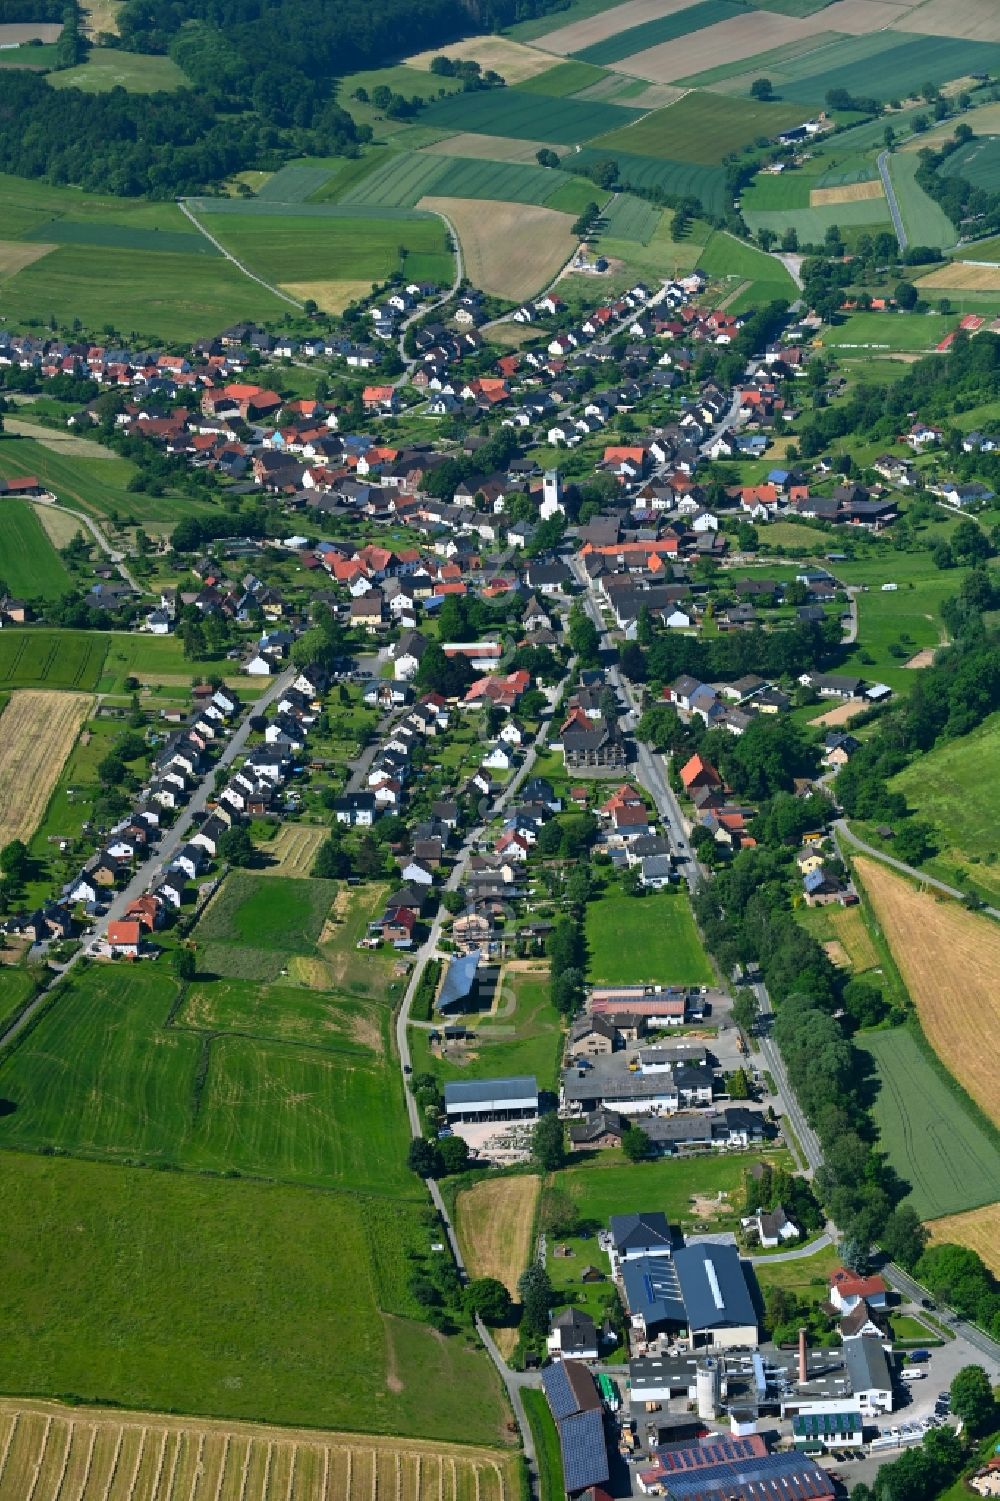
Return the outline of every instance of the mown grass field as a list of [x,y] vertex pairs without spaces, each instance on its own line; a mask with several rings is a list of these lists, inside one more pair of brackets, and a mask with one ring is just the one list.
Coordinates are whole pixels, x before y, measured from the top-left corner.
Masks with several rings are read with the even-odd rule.
[[697,932],[686,892],[668,891],[637,898],[611,893],[587,905],[586,938],[589,953],[588,978],[592,984],[656,982],[665,985],[696,985],[712,983],[713,973]]
[[950,177],[961,177],[975,186],[992,189],[995,185],[1000,167],[1000,136],[977,134],[948,157],[941,174]]
[[[39,1395],[73,1395],[91,1402],[316,1427],[330,1426],[489,1443],[502,1442],[503,1407],[493,1370],[479,1351],[391,1313],[409,1313],[407,1250],[428,1244],[411,1205],[398,1200],[122,1168],[105,1164],[5,1152],[0,1180],[0,1210],[4,1225],[4,1276],[0,1300],[0,1332],[5,1348],[5,1386]],[[39,1246],[45,1247],[45,1277],[39,1277]]]
[[27,628],[6,630],[0,636],[0,688],[67,688],[88,691],[95,689],[108,646],[108,637],[98,633]]
[[612,238],[636,242],[644,245],[649,243],[662,219],[662,210],[644,200],[628,194],[618,194],[602,214],[600,233]]
[[[917,182],[915,174],[921,162],[918,155],[910,153],[894,153],[890,160],[890,174],[898,199],[905,229],[911,244],[948,249],[955,245],[959,232],[939,205],[931,198]],[[991,182],[995,182],[997,168],[1000,164],[1000,153],[993,155]]]
[[572,1162],[558,1174],[558,1187],[570,1193],[584,1219],[606,1228],[610,1215],[632,1209],[663,1211],[671,1224],[689,1225],[704,1218],[694,1200],[717,1199],[720,1193],[727,1196],[719,1201],[719,1214],[713,1216],[713,1228],[729,1228],[742,1207],[744,1173],[760,1158],[759,1154],[729,1154],[722,1156],[663,1159],[635,1164],[626,1162],[620,1151],[602,1151],[592,1160],[575,1166]]
[[993,715],[970,734],[943,744],[922,756],[891,780],[893,789],[902,792],[917,814],[932,824],[940,852],[932,866],[965,869],[977,882],[1000,895],[1000,867],[997,863],[996,829],[1000,820],[1000,780],[995,773],[1000,755],[1000,715]]
[[790,276],[779,261],[752,246],[720,231],[711,234],[697,263],[698,268],[714,279],[726,279],[731,288],[744,281],[752,283],[746,299],[753,305],[759,306],[780,298],[790,302],[797,296],[797,290]]
[[760,136],[774,136],[791,125],[800,123],[802,110],[798,105],[741,101],[718,95],[694,92],[661,110],[655,111],[636,123],[599,136],[593,143],[594,147],[610,153],[621,151],[667,159],[717,165],[732,151],[740,149]]
[[924,353],[934,348],[954,326],[957,319],[926,315],[884,312],[857,312],[849,315],[843,322],[824,329],[822,334],[823,342],[833,348],[847,348]]
[[0,507],[0,568],[4,582],[12,594],[28,599],[53,600],[65,594],[72,585],[69,572],[46,535],[30,503],[7,499]]
[[293,953],[302,948],[315,946],[338,889],[335,882],[316,880],[285,880],[279,885],[245,872],[231,871],[198,923],[198,938]]
[[462,1019],[476,1033],[475,1041],[467,1046],[450,1044],[445,1052],[432,1053],[426,1030],[414,1028],[411,1037],[415,1070],[426,1067],[444,1082],[461,1079],[534,1073],[541,1089],[556,1089],[563,1036],[562,1020],[549,999],[548,966],[506,966],[501,975],[500,999],[497,1017],[477,1016]]
[[211,217],[212,234],[254,271],[277,284],[317,280],[381,280],[401,267],[400,245],[407,247],[406,272],[411,277],[449,284],[453,275],[453,257],[447,246],[445,226],[433,216],[403,220],[366,218],[360,209],[357,217],[295,215],[294,210],[275,214],[229,212]]
[[944,1083],[907,1028],[859,1035],[854,1041],[871,1057],[878,1077],[873,1112],[882,1147],[892,1167],[912,1186],[908,1200],[925,1220],[966,1210],[1000,1199],[1000,1162],[993,1142]]
[[85,62],[74,68],[51,74],[49,82],[55,88],[75,88],[87,93],[100,93],[121,87],[132,93],[153,94],[191,87],[190,81],[181,69],[170,57],[127,52],[117,48],[92,47]]
[[86,1488],[109,1501],[168,1501],[175,1495],[238,1496],[244,1501],[261,1501],[276,1494],[313,1498],[336,1496],[339,1501],[369,1501],[373,1493],[392,1493],[401,1501],[419,1501],[448,1487],[460,1500],[505,1501],[514,1482],[509,1458],[498,1451],[340,1433],[162,1418],[134,1411],[115,1414],[17,1399],[0,1400],[0,1440],[7,1486],[38,1501],[55,1501],[65,1486]]
[[613,64],[649,48],[745,13],[746,7],[731,0],[698,0],[681,10],[625,29],[613,36],[577,51],[571,55],[582,61],[599,65]]

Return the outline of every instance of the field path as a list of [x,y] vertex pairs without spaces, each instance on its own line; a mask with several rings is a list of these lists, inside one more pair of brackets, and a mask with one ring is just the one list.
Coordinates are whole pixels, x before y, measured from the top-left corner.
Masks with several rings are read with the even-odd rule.
[[251,271],[229,251],[204,226],[197,218],[184,199],[178,199],[177,203],[182,212],[202,235],[229,261],[244,275],[270,292],[275,296],[298,309],[303,311],[304,304],[276,286],[270,283]]
[[[837,839],[844,838],[850,844],[867,855],[905,875],[952,898],[964,903],[966,898],[966,893],[877,849],[861,839],[851,830],[845,819],[838,819],[834,825]],[[1000,909],[985,905],[977,909],[978,913],[1000,920]]]
[[116,567],[123,580],[139,595],[147,592],[130,571],[124,561],[124,554],[114,548],[96,520],[86,513],[53,501],[38,501],[37,504],[45,506],[49,509],[60,511],[78,520],[93,537],[98,547]]
[[877,156],[877,166],[884,188],[895,233],[901,252],[906,250],[908,241],[894,187],[892,183],[889,167],[889,150],[884,150]]
[[405,350],[405,335],[407,330],[418,318],[422,318],[457,294],[464,278],[464,260],[461,242],[454,224],[448,216],[439,209],[432,210],[444,222],[452,241],[456,263],[454,280],[451,287],[440,296],[428,304],[421,305],[399,326],[398,351],[404,366],[403,372],[393,383],[397,388],[406,383],[419,360],[409,358]]

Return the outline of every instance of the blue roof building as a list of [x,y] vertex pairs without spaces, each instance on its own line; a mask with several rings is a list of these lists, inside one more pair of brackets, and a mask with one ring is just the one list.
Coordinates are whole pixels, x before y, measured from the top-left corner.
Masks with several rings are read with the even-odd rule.
[[453,957],[449,960],[447,971],[436,1001],[437,1008],[441,1011],[452,1010],[461,1007],[468,1009],[476,987],[477,973],[482,953],[476,949],[465,955]]

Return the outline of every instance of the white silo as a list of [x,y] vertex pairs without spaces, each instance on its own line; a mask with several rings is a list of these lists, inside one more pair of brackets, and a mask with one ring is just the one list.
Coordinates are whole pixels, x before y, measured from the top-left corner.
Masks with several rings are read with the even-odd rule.
[[696,1374],[696,1401],[698,1417],[704,1420],[711,1420],[717,1417],[720,1406],[722,1370],[721,1362],[713,1358],[706,1358],[698,1363]]

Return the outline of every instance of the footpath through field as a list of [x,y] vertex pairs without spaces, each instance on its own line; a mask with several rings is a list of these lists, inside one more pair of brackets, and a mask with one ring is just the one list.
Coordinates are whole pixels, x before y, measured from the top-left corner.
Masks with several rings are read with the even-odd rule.
[[[886,865],[924,885],[964,903],[968,894],[881,851],[859,838],[850,828],[845,819],[838,819],[834,825],[836,842],[842,838],[859,850]],[[1000,909],[985,904],[975,910],[979,913],[1000,920]]]

